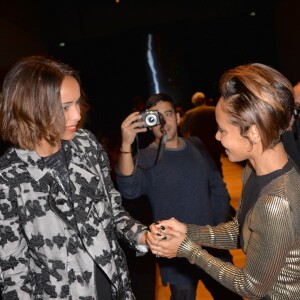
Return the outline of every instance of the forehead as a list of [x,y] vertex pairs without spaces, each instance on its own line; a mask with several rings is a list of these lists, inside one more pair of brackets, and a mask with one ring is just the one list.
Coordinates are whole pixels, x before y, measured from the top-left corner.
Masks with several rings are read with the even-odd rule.
[[80,88],[78,83],[76,79],[70,76],[66,76],[63,81],[62,83],[60,92],[61,96],[62,102],[65,102],[77,100],[80,96]]
[[158,101],[155,105],[151,107],[151,109],[155,109],[161,111],[161,112],[166,111],[174,111],[173,107],[171,103],[167,101]]
[[218,102],[216,106],[215,112],[216,116],[216,118],[219,117],[225,117],[226,113],[224,110],[224,108],[226,105],[225,101],[224,101],[223,97],[221,97]]

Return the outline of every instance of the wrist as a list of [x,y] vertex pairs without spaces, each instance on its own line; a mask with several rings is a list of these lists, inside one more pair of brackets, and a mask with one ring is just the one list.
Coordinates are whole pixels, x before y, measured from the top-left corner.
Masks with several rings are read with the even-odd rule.
[[187,237],[185,237],[185,238],[181,243],[178,248],[177,253],[177,257],[186,257],[193,248],[193,245],[191,240]]
[[131,148],[127,147],[123,147],[121,146],[119,150],[121,154],[131,154],[132,153]]

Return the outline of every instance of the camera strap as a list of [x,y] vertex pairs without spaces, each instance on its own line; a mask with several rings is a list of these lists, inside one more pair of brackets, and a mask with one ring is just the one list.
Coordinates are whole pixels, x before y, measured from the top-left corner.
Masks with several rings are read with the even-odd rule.
[[[166,145],[167,139],[167,135],[164,131],[163,134],[160,140],[160,142],[158,148],[157,154],[154,162],[152,166],[148,167],[144,167],[140,165],[138,165],[138,152],[137,152],[135,164],[134,171],[138,167],[144,170],[148,170],[151,169],[158,164],[162,156]],[[137,137],[136,138],[137,140]],[[138,145],[138,142],[137,143]]]
[[160,160],[164,151],[166,145],[167,139],[167,135],[166,133],[162,133],[164,134],[162,135],[158,149],[158,150],[156,158],[154,165],[158,164],[158,163]]

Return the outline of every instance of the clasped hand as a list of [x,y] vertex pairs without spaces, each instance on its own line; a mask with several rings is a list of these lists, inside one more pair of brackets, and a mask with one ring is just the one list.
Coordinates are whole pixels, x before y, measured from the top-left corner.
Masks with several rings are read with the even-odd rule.
[[171,258],[176,257],[179,246],[186,236],[186,225],[180,222],[174,218],[167,220],[159,221],[150,225],[149,228],[150,230],[147,235],[147,243],[149,246],[152,253],[158,257],[162,257]]

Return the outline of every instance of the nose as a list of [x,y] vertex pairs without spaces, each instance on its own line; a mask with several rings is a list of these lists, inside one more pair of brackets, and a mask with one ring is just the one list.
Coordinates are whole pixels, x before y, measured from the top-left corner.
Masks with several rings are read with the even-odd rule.
[[81,112],[80,107],[79,105],[75,105],[73,110],[72,113],[72,119],[75,121],[79,121],[81,118]]
[[217,131],[215,135],[215,139],[219,141],[220,141],[220,137],[221,135],[219,131]]

